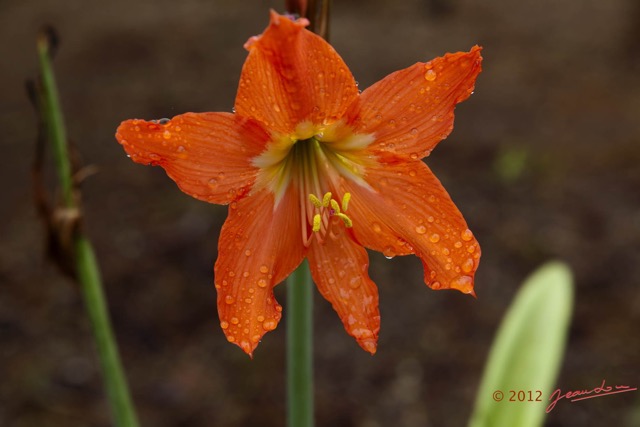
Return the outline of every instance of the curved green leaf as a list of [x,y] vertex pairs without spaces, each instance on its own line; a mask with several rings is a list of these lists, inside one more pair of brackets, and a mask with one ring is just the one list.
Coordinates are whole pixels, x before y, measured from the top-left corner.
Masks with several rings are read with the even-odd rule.
[[476,405],[469,424],[470,427],[537,427],[542,425],[548,400],[553,388],[562,359],[573,305],[573,283],[571,271],[565,263],[549,262],[533,273],[525,282],[505,316],[492,346],[476,401]]

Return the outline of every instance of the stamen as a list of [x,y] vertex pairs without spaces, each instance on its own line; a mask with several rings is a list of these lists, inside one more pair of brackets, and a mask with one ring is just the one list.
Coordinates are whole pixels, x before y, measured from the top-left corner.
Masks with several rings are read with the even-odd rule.
[[312,227],[313,232],[319,232],[321,228],[321,222],[322,218],[320,214],[315,214],[313,218],[313,229]]
[[340,214],[340,207],[336,200],[335,199],[331,199],[330,202],[332,208],[334,212],[333,213],[337,215],[338,214]]
[[349,200],[350,202],[351,194],[349,193],[345,193],[342,200],[342,211],[346,212],[348,208]]
[[[308,199],[314,207],[315,213],[312,220],[312,231],[319,234],[315,236],[322,242],[326,233],[329,228],[330,220],[333,216],[340,218],[347,228],[350,228],[354,225],[352,219],[343,212],[348,208],[348,204],[351,196],[350,193],[344,193],[342,200],[342,210],[337,200],[333,199],[331,192],[327,192],[323,197],[322,202],[315,194],[309,194]],[[305,245],[310,239],[305,241]]]
[[312,204],[317,208],[322,208],[323,206],[322,202],[313,194],[309,194],[309,199]]
[[324,207],[328,207],[331,199],[332,197],[332,193],[330,192],[328,192],[324,194],[322,204]]
[[343,220],[342,221],[347,228],[351,228],[353,225],[353,221],[346,215],[342,213],[337,213],[334,215]]

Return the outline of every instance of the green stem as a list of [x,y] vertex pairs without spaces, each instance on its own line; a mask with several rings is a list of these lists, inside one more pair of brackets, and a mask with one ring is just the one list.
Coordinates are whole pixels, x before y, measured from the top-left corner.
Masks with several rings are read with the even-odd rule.
[[85,302],[95,338],[107,392],[116,426],[125,427],[137,427],[138,423],[128,388],[126,379],[122,369],[116,341],[113,335],[101,281],[100,272],[90,241],[82,235],[78,235],[75,241],[76,265],[79,280],[82,286]]
[[[81,227],[75,227],[73,253],[77,278],[81,285],[99,356],[104,377],[105,385],[115,423],[119,427],[138,427],[137,419],[119,357],[117,345],[113,335],[102,286],[99,268],[90,242],[84,235]],[[49,36],[43,32],[39,37],[37,45],[40,66],[39,105],[53,150],[62,192],[63,203],[66,209],[79,209],[78,203],[74,196],[73,180],[62,110],[60,105],[51,62],[50,51],[51,44]]]
[[313,286],[307,261],[304,261],[290,277],[287,284],[287,370],[288,392],[288,427],[314,427],[313,382]]
[[73,189],[72,170],[68,152],[66,132],[54,74],[52,68],[50,56],[50,40],[48,35],[44,31],[39,35],[37,44],[40,69],[41,86],[40,84],[42,113],[45,120],[49,138],[53,146],[53,151],[57,170],[62,191],[62,195],[64,204],[67,208],[74,208],[76,205],[73,194]]

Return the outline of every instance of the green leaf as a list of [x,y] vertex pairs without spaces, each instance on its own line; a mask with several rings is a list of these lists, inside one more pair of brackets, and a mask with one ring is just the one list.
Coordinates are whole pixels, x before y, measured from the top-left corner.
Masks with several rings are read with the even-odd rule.
[[537,270],[527,279],[504,317],[492,347],[476,400],[476,405],[469,424],[470,427],[537,427],[543,424],[549,397],[553,390],[564,351],[567,333],[573,307],[573,283],[571,271],[565,263],[550,262]]

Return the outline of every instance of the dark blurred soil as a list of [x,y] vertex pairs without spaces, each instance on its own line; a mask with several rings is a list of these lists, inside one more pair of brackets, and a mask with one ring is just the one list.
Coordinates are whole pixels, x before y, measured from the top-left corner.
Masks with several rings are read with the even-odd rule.
[[[331,39],[363,88],[398,69],[453,51],[484,45],[484,69],[472,98],[457,108],[455,132],[426,159],[461,209],[482,246],[483,256],[477,278],[477,300],[452,292],[433,292],[423,286],[420,262],[414,257],[388,259],[372,253],[371,272],[380,289],[382,325],[378,354],[371,358],[347,335],[329,305],[316,293],[315,317],[317,426],[464,426],[469,416],[490,343],[500,320],[524,276],[546,261],[556,258],[570,263],[576,278],[575,312],[558,388],[591,389],[602,382],[639,386],[640,380],[640,190],[640,3],[634,0],[513,2],[506,0],[413,0],[401,1],[335,1]],[[4,1],[0,2],[0,121],[2,150],[0,180],[4,187],[0,213],[0,426],[110,426],[94,345],[80,292],[44,258],[44,230],[35,212],[30,172],[36,137],[35,118],[22,85],[36,71],[35,36],[42,24],[54,24],[62,40],[55,64],[70,137],[84,163],[99,168],[83,185],[87,229],[95,242],[118,341],[143,426],[284,426],[284,324],[264,339],[251,362],[237,347],[228,344],[218,326],[212,277],[218,236],[227,208],[199,203],[180,192],[159,168],[144,168],[128,160],[114,138],[116,126],[124,119],[169,117],[187,111],[230,111],[245,54],[241,44],[266,27],[269,7],[283,10],[282,3],[258,1]],[[559,406],[547,418],[546,426],[640,426],[640,394],[630,393]],[[276,294],[287,308],[282,285]],[[53,190],[54,173],[46,171]]]

